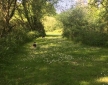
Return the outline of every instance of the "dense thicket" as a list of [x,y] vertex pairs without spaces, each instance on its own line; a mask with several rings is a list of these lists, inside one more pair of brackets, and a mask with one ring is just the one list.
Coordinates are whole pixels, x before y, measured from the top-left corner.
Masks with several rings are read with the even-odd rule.
[[81,42],[88,45],[97,46],[108,46],[108,10],[107,10],[108,8],[106,4],[108,3],[108,1],[104,0],[102,1],[104,2],[96,2],[92,0],[92,2],[91,2],[87,5],[81,6],[83,5],[77,5],[74,7],[60,14],[60,18],[59,18],[63,24],[64,26],[63,33],[63,37],[66,37],[76,42]]

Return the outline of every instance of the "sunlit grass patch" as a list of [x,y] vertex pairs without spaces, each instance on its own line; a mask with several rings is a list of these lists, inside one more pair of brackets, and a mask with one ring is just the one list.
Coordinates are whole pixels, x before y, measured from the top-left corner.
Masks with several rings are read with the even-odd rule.
[[101,57],[96,60],[98,61],[106,61],[108,58],[108,56],[101,55]]
[[80,84],[81,85],[90,85],[89,82],[85,81],[81,81]]
[[108,84],[108,77],[102,77],[100,78],[95,81],[103,83],[101,82],[106,83]]
[[53,37],[53,35],[57,36],[58,35],[62,35],[62,30],[56,30],[52,32],[49,32],[45,33],[49,36],[52,35]]
[[48,85],[48,83],[41,83],[39,84],[35,84],[38,85]]

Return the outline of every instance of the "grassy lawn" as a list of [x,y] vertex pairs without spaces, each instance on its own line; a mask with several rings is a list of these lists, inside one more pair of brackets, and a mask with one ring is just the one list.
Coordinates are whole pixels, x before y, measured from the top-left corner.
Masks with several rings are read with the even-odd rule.
[[[22,47],[21,47],[17,53],[9,55],[5,61],[0,63],[0,85],[108,85],[108,49],[106,48],[94,47],[86,46],[79,44],[74,43],[71,41],[64,39],[66,38],[61,38],[61,36],[56,34],[50,35],[50,32],[49,35],[45,38],[40,38],[31,42],[26,44]],[[37,47],[35,50],[32,46],[32,43],[35,41],[37,42]]]

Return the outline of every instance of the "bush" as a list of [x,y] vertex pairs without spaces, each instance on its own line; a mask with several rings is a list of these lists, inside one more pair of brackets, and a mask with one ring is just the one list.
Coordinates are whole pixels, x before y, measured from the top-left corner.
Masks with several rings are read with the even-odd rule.
[[63,33],[63,37],[65,37],[74,41],[75,42],[82,42],[84,44],[92,46],[103,46],[108,47],[108,34],[107,33],[103,33],[93,30],[87,30],[89,31],[82,29],[83,30],[79,29],[79,31],[76,27],[76,29],[71,28],[73,29],[65,29]]
[[[83,31],[81,35],[80,33],[80,37],[81,37],[79,41],[80,41],[85,44],[93,46],[107,46],[108,38],[108,34],[104,33],[102,33],[94,31]],[[77,37],[76,36],[76,38],[77,38]]]
[[39,33],[35,31],[33,32],[26,31],[21,29],[17,29],[13,31],[6,36],[7,37],[0,38],[0,49],[2,49],[0,52],[0,56],[1,54],[0,58],[2,56],[4,56],[8,54],[15,53],[13,52],[17,51],[17,48],[25,43],[34,39],[35,38],[39,37]]

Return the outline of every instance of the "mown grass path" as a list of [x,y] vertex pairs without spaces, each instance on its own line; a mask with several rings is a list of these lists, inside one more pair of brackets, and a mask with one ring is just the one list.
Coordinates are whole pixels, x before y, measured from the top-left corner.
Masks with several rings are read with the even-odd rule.
[[60,35],[49,35],[45,38],[40,38],[36,40],[33,40],[37,42],[37,47],[35,50],[32,46],[32,44],[33,42],[28,43],[22,47],[21,47],[17,53],[13,54],[6,60],[5,64],[0,64],[1,65],[0,74],[0,85],[108,85],[108,49],[104,48],[94,47],[86,46],[79,44],[74,43],[71,41],[67,40],[63,38],[62,39]]

